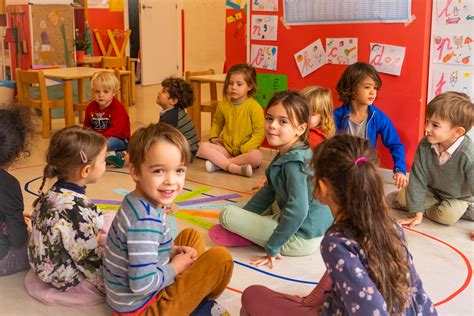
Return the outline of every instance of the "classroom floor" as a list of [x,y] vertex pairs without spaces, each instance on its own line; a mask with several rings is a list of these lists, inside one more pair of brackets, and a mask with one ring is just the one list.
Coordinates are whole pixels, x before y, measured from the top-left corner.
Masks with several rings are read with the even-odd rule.
[[[412,230],[406,230],[409,249],[414,257],[416,268],[424,284],[425,289],[437,306],[440,315],[474,315],[474,287],[472,283],[472,265],[474,261],[474,241],[469,240],[468,232],[474,229],[473,222],[461,221],[450,227],[441,226],[425,219],[422,226]],[[273,289],[304,296],[315,286],[311,282],[318,281],[324,270],[322,261],[319,253],[304,257],[286,257],[279,261],[273,271],[265,267],[258,269],[249,266],[250,259],[258,255],[263,255],[262,249],[255,247],[230,249],[235,261],[234,273],[228,288],[218,300],[233,315],[238,315],[240,307],[240,292],[251,284],[263,284]],[[29,297],[23,285],[23,280],[26,272],[0,278],[0,316],[21,315],[66,315],[70,316],[83,315],[93,316],[100,315],[110,315],[110,310],[105,305],[76,307],[72,308],[46,306]],[[263,176],[265,169],[274,153],[268,150],[264,164],[251,179],[218,172],[211,174],[205,172],[203,160],[198,159],[189,166],[185,188],[188,191],[208,186],[213,187],[204,195],[195,198],[206,198],[230,194],[239,194],[233,201],[242,202],[250,199],[252,186],[258,183]],[[38,132],[33,143],[31,155],[28,159],[18,162],[11,172],[24,186],[25,211],[31,213],[31,204],[35,197],[44,165],[44,155],[49,140],[42,139],[38,127]],[[87,196],[92,199],[103,199],[120,201],[124,192],[134,189],[133,183],[126,168],[121,169],[109,168],[99,183],[87,187]],[[157,121],[160,109],[155,103],[158,86],[144,87],[137,86],[137,102],[130,110],[132,130]],[[202,232],[208,247],[213,245],[208,236],[208,230],[177,218],[178,228],[193,227]],[[207,139],[210,123],[210,117],[205,113],[203,117],[203,139]],[[53,124],[53,129],[60,129],[64,122],[58,118]],[[216,223],[218,219],[201,217],[201,220]],[[386,193],[394,190],[392,185],[386,184]],[[204,209],[200,211],[218,212],[220,209]]]

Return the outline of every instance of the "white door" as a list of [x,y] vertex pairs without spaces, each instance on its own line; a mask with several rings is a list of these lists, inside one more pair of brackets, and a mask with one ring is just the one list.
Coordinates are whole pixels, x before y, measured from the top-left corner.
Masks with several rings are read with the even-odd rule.
[[140,20],[140,44],[141,66],[141,84],[144,86],[158,84],[165,78],[171,75],[177,76],[181,76],[181,35],[180,17],[177,2],[177,0],[142,0],[139,2]]

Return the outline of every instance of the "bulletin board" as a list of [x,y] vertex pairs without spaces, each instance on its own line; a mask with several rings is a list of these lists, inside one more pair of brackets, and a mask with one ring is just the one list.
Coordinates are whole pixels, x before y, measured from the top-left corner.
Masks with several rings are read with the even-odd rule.
[[[431,1],[412,1],[410,22],[404,23],[370,23],[303,25],[285,25],[283,15],[283,0],[279,0],[277,10],[265,12],[254,10],[254,4],[269,1],[257,0],[249,0],[249,21],[254,14],[276,16],[278,21],[277,28],[277,37],[275,41],[264,39],[249,39],[247,47],[247,61],[252,62],[252,45],[268,46],[261,51],[271,54],[274,46],[276,56],[274,70],[258,68],[257,72],[275,74],[284,74],[288,76],[288,89],[300,89],[310,85],[319,85],[329,88],[332,92],[336,107],[340,106],[335,89],[337,82],[347,65],[334,64],[324,64],[315,71],[302,76],[295,59],[295,53],[307,47],[326,49],[326,39],[357,39],[357,61],[369,62],[371,50],[371,43],[381,43],[404,49],[404,58],[399,75],[380,73],[383,85],[374,104],[390,117],[396,128],[405,147],[407,164],[411,166],[419,139],[423,136],[424,124],[424,113],[426,105],[428,78],[428,67],[430,44],[431,11],[432,7]],[[381,166],[388,169],[392,168],[393,164],[389,151],[380,143],[377,147],[381,160]],[[234,54],[240,47],[227,47],[227,51],[231,50]],[[253,31],[249,24],[249,33]],[[273,62],[267,64],[273,67]],[[227,43],[232,39],[226,38]]]
[[470,0],[459,0],[455,1],[445,0],[435,0],[432,12],[432,32],[430,40],[431,45],[430,64],[430,68],[428,101],[444,91],[456,91],[465,93],[474,100],[474,30],[474,1]]
[[44,66],[57,65],[74,66],[74,10],[72,6],[68,5],[41,5],[35,4],[31,6],[31,18],[33,46],[33,66]]

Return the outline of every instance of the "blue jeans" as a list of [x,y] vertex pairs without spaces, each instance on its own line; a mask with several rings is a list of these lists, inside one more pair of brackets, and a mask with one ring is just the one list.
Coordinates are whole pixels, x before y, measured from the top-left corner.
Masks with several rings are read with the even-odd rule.
[[112,151],[119,152],[124,151],[128,149],[128,142],[126,139],[122,139],[115,137],[109,137],[108,140],[108,151]]

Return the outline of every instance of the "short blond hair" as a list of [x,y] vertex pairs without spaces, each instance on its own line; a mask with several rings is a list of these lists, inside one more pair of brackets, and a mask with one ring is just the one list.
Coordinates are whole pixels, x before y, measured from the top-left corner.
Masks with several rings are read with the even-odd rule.
[[452,127],[463,127],[466,133],[471,129],[474,122],[474,105],[467,94],[453,91],[449,91],[440,94],[428,103],[426,110],[426,118],[430,118],[434,115],[438,116],[442,119],[449,121]]
[[333,117],[333,101],[331,93],[329,89],[323,87],[317,86],[310,86],[305,88],[301,91],[306,100],[311,114],[321,114],[321,122],[319,127],[324,133],[328,137],[334,136],[335,130],[335,125]]
[[109,71],[101,71],[93,75],[91,82],[91,89],[92,89],[98,85],[107,89],[113,90],[116,94],[119,92],[120,87],[120,83],[119,81],[113,72]]

